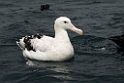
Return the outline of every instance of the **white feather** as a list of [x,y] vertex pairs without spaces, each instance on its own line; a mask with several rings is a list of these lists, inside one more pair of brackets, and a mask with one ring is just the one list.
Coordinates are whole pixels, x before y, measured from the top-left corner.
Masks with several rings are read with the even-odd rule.
[[[36,38],[30,39],[31,46],[32,46],[35,51],[31,50],[29,50],[25,47],[24,38],[23,36],[22,40],[21,38],[19,42],[17,42],[17,44],[23,51],[23,55],[25,58],[36,59],[34,60],[49,61],[64,61],[69,59],[73,57],[74,53],[74,50],[67,33],[66,29],[68,29],[75,31],[80,34],[82,34],[82,30],[76,28],[71,22],[69,18],[65,17],[61,17],[55,20],[54,28],[55,30],[55,35],[54,39],[53,37],[45,36],[44,34],[42,38]],[[73,29],[74,27],[74,30]]]

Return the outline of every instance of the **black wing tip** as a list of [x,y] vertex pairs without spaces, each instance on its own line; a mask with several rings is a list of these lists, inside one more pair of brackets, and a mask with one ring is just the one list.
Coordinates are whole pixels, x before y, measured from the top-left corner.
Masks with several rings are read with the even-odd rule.
[[107,39],[111,40],[120,40],[120,36],[112,36]]
[[124,48],[124,36],[120,35],[122,36],[112,36],[108,38],[110,40],[116,43],[119,47]]

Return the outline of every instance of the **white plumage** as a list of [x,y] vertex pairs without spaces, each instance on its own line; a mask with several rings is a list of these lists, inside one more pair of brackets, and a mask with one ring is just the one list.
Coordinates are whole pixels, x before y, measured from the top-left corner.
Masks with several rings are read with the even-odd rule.
[[76,32],[81,35],[83,34],[83,31],[82,30],[77,28],[72,24],[70,19],[66,17],[60,17],[56,19],[54,24],[55,36],[56,37],[51,37],[39,34],[34,34],[36,35],[22,37],[19,42],[17,41],[16,40],[17,45],[21,48],[23,52],[23,55],[27,60],[28,58],[31,59],[43,61],[64,61],[69,59],[73,57],[74,53],[74,50],[72,45],[68,36],[68,34],[66,30],[69,29]]

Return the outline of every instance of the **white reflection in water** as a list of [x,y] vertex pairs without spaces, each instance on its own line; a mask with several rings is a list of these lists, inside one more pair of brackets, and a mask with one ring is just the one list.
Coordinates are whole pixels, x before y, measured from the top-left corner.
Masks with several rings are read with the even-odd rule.
[[64,62],[42,62],[29,60],[26,62],[26,66],[27,65],[31,67],[36,67],[45,69],[45,70],[54,72],[54,74],[47,75],[53,77],[60,79],[66,79],[71,80],[72,78],[69,74],[71,70],[71,66],[74,64],[70,61]]

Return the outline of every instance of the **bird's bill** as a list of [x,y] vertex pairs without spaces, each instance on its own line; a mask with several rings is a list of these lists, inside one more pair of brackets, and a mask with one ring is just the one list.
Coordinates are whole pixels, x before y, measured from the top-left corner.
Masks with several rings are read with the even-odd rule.
[[82,30],[77,28],[72,24],[70,24],[70,28],[69,29],[81,35],[83,35],[83,31]]

